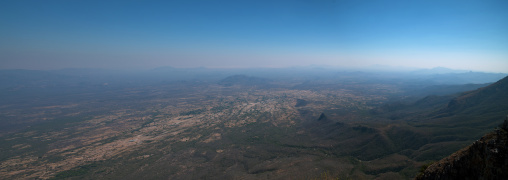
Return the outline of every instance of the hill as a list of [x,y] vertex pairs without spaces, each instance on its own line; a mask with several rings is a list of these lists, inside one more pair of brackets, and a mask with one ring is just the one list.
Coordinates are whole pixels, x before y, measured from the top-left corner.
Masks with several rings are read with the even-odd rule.
[[499,117],[508,114],[508,90],[508,77],[506,77],[488,86],[475,90],[462,93],[452,99],[440,109],[431,112],[427,115],[426,123],[434,123],[434,125],[442,125],[450,127],[467,127],[483,131],[475,139],[486,133],[485,130],[497,126],[497,121]]
[[269,82],[271,82],[270,80],[265,78],[255,77],[243,75],[232,75],[234,76],[229,76],[223,79],[219,82],[220,85],[227,86],[239,85],[248,86],[264,86],[268,85]]
[[468,114],[477,113],[483,113],[505,111],[508,109],[508,104],[506,103],[508,99],[508,77],[506,77],[489,86],[472,91],[466,92],[454,99],[449,103],[447,108],[444,109],[445,112],[450,113],[464,113]]

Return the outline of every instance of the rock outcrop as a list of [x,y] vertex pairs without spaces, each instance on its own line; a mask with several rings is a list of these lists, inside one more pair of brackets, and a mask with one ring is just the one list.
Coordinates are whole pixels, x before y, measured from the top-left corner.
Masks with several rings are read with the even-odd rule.
[[508,117],[501,126],[497,129],[487,134],[470,146],[456,152],[448,157],[430,165],[425,171],[417,176],[416,179],[459,179],[463,180],[468,179],[508,179]]
[[317,120],[320,121],[327,121],[328,120],[327,116],[323,113],[322,112]]

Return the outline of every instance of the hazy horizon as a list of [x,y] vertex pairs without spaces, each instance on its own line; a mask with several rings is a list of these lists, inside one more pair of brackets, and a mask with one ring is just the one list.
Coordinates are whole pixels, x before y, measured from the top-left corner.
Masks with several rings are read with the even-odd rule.
[[69,68],[146,69],[169,66],[180,68],[280,68],[318,66],[339,68],[366,68],[378,66],[431,69],[437,67],[486,72],[508,73],[508,9],[508,1],[365,1],[361,2],[328,0],[320,1],[303,0],[299,1],[170,1],[106,1],[0,1],[0,23],[3,27],[0,31],[0,69],[23,69],[46,70]]

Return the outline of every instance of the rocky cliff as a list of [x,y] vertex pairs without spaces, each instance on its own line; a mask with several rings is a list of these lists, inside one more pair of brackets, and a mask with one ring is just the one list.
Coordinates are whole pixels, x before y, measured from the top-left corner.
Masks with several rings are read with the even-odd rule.
[[468,147],[458,151],[448,157],[430,165],[425,171],[417,176],[416,179],[466,179],[508,179],[508,116],[502,125],[494,131],[487,134]]

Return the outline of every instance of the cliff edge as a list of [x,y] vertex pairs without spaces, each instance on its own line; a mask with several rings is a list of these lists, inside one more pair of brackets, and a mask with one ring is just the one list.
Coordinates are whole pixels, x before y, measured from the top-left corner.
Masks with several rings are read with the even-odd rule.
[[415,179],[419,180],[430,179],[459,179],[463,180],[470,179],[504,179],[508,178],[508,116],[502,125],[494,131],[487,134],[469,146],[454,153],[452,155],[432,164],[422,173],[418,175]]

